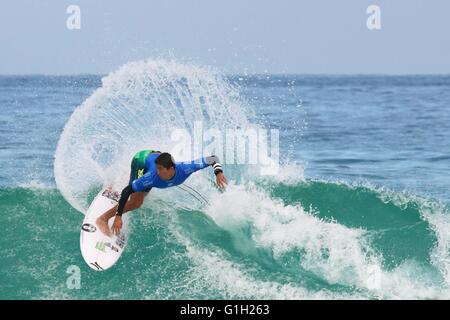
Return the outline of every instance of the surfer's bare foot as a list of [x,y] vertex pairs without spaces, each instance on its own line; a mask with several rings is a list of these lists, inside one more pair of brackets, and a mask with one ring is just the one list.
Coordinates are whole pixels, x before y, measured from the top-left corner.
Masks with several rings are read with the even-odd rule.
[[108,224],[108,220],[105,219],[101,217],[99,217],[96,221],[96,223],[102,233],[110,237],[112,236],[111,231],[109,228]]

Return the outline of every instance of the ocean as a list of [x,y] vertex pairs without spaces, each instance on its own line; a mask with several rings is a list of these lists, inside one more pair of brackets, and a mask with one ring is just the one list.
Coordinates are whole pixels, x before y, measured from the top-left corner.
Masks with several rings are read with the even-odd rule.
[[[229,75],[212,68],[166,60],[150,59],[128,63],[107,75],[78,75],[68,76],[26,75],[0,76],[0,224],[3,228],[0,246],[0,299],[450,299],[450,75],[397,76],[371,75]],[[118,190],[125,186],[133,153],[142,149],[172,150],[174,128],[181,128],[191,133],[198,122],[219,131],[257,126],[279,132],[279,170],[274,174],[262,175],[257,164],[222,164],[230,184],[223,194],[214,187],[212,170],[208,169],[193,174],[185,183],[203,196],[199,199],[177,188],[152,190],[141,208],[130,213],[130,231],[128,247],[116,265],[105,272],[96,272],[88,267],[81,256],[79,245],[80,227],[87,207],[104,184],[113,184]],[[74,288],[70,283],[75,267],[81,284]]]

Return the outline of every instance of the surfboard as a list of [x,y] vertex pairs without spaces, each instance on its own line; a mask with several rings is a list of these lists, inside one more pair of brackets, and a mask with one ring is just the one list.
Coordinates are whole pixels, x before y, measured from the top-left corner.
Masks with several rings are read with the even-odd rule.
[[[80,240],[80,246],[82,255],[87,264],[93,269],[97,271],[103,271],[108,269],[116,263],[122,254],[127,244],[128,216],[126,215],[123,216],[123,227],[119,236],[113,235],[110,237],[102,233],[96,223],[97,218],[105,212],[118,204],[119,197],[119,193],[114,191],[109,187],[101,190],[92,202],[87,211],[81,227]],[[108,221],[110,228],[114,221],[114,217]]]

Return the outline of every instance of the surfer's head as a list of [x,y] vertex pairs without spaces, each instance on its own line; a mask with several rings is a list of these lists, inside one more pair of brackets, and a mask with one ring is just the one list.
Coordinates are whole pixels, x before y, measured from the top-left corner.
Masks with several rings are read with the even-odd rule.
[[157,173],[160,178],[164,180],[168,180],[172,179],[175,173],[175,163],[174,159],[171,154],[165,152],[161,154],[156,158],[155,162],[157,170]]

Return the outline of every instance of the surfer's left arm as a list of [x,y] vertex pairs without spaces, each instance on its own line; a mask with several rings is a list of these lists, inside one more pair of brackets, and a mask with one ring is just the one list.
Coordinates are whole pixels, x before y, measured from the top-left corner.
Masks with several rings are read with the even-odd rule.
[[220,160],[216,155],[212,155],[208,157],[203,158],[205,159],[204,160],[208,165],[212,166],[214,170],[214,174],[216,175],[216,182],[219,187],[223,189],[225,188],[227,184],[227,180],[223,172],[222,166],[220,162]]
[[219,187],[223,189],[225,188],[227,184],[227,180],[224,174],[221,163],[219,157],[215,155],[205,157],[192,161],[194,165],[194,171],[196,171],[207,167],[212,166],[214,170],[214,174],[216,175],[216,182]]

